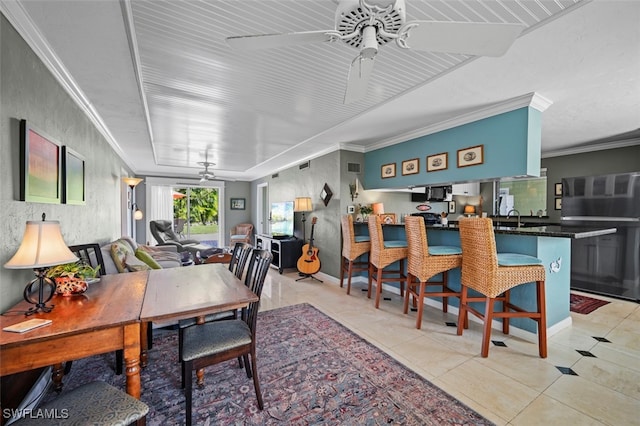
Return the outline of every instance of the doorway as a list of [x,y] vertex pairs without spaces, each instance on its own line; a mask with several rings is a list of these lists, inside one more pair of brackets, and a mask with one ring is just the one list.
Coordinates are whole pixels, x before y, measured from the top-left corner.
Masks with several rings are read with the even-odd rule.
[[196,240],[213,247],[221,247],[225,244],[221,237],[220,214],[220,193],[219,188],[213,187],[172,187],[173,209],[173,220],[174,232],[182,239],[189,239]]

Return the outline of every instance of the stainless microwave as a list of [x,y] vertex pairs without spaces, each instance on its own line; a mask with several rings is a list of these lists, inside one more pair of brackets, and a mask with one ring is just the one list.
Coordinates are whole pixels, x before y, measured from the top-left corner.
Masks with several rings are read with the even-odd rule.
[[452,187],[449,185],[445,186],[430,186],[426,187],[426,195],[427,201],[445,201],[452,192]]

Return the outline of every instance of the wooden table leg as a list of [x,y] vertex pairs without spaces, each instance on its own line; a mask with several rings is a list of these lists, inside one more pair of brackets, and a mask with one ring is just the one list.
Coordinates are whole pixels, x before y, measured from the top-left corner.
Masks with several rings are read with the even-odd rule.
[[55,392],[59,393],[62,391],[63,385],[62,381],[64,374],[64,367],[63,363],[58,363],[52,366],[52,380],[54,387]]
[[124,356],[126,380],[126,390],[128,394],[140,400],[141,390],[140,365],[141,345],[141,337],[141,331],[140,323],[135,323],[124,326]]
[[149,323],[147,322],[141,322],[140,327],[140,365],[142,368],[146,368],[148,363],[148,338],[147,340]]

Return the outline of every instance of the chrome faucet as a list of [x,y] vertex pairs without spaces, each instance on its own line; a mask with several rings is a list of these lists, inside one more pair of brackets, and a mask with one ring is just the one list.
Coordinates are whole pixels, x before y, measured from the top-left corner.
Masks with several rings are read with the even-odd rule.
[[507,214],[507,218],[509,218],[512,212],[513,213],[517,213],[517,225],[518,229],[521,225],[520,218],[520,212],[516,209],[511,209]]

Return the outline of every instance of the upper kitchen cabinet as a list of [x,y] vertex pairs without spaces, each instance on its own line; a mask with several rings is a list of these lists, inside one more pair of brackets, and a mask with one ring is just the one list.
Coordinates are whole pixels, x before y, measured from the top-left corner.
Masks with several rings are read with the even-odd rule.
[[452,195],[456,195],[475,196],[480,195],[480,182],[471,182],[473,183],[457,184],[452,185]]

